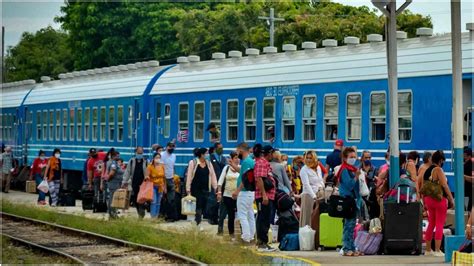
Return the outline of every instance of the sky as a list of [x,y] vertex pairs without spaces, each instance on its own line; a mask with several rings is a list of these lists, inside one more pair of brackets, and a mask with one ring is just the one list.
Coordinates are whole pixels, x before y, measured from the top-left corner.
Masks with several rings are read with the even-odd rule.
[[[23,32],[34,32],[49,25],[56,29],[60,29],[60,25],[54,22],[54,17],[60,15],[60,7],[65,3],[60,0],[0,0],[1,11],[2,15],[2,25],[5,26],[5,50],[10,46],[16,45],[19,41]],[[413,12],[431,16],[433,22],[434,33],[439,33],[450,32],[450,0],[414,0],[408,8]],[[462,16],[461,20],[463,32],[465,30],[465,24],[469,22],[474,22],[474,0],[461,0],[461,10]],[[358,6],[366,5],[372,8],[373,6],[370,0],[333,0],[333,2],[337,2],[349,5]],[[397,0],[399,6],[405,1]]]

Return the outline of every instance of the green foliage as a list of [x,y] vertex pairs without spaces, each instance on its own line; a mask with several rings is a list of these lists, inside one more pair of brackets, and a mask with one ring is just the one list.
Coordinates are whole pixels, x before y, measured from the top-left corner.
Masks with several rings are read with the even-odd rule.
[[71,50],[67,43],[67,34],[56,30],[51,27],[47,27],[40,30],[34,34],[26,32],[23,34],[19,44],[9,49],[5,58],[6,78],[7,82],[29,79],[39,80],[41,76],[54,76],[72,69]]

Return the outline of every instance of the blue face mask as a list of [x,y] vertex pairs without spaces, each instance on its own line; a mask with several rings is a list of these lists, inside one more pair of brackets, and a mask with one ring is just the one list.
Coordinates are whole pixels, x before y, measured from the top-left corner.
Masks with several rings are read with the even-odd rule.
[[136,154],[136,159],[143,159],[143,154]]
[[371,166],[371,161],[369,160],[365,160],[364,163],[365,166]]

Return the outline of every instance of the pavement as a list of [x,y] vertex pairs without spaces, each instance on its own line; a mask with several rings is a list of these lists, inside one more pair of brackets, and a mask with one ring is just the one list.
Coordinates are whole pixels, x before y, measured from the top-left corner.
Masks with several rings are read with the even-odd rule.
[[[242,247],[258,254],[272,257],[272,264],[279,264],[284,265],[288,264],[333,265],[350,265],[354,264],[373,265],[384,265],[388,264],[407,265],[435,265],[448,264],[444,263],[444,257],[406,256],[375,255],[371,256],[351,257],[342,257],[337,250],[313,251],[279,251],[264,253],[258,253],[254,247]],[[81,201],[77,199],[75,207],[58,207],[40,206],[36,205],[37,195],[35,194],[9,190],[11,193],[0,193],[0,200],[6,200],[15,203],[19,203],[38,207],[40,209],[46,209],[62,213],[66,213],[94,219],[104,220],[108,220],[108,215],[103,213],[92,213],[92,211],[83,211]],[[152,220],[148,213],[144,219],[146,223],[155,226],[160,229],[175,232],[188,232],[191,230],[199,231],[194,222],[185,220],[172,223],[168,223],[162,220]],[[217,225],[211,225],[204,221],[201,224],[202,231],[201,232],[215,237],[217,241],[231,241],[228,236],[221,237],[216,235],[217,229]],[[121,211],[120,216],[132,219],[138,219],[138,215],[133,207],[128,210]],[[277,247],[278,243],[273,243],[272,246]]]

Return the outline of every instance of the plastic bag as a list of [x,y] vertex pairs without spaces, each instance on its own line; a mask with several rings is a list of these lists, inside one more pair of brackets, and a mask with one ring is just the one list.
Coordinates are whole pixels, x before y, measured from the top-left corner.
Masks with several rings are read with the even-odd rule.
[[43,191],[41,192],[47,193],[49,190],[49,186],[47,181],[45,180],[44,180],[38,185],[37,189],[38,187],[38,190]]
[[184,215],[195,215],[196,211],[196,198],[192,196],[187,196],[183,198],[182,197],[181,214]]
[[137,201],[139,204],[143,204],[146,202],[151,202],[153,199],[153,183],[149,181],[144,181],[140,186],[139,192],[138,194]]
[[360,195],[363,197],[368,196],[370,193],[369,189],[366,183],[366,177],[365,173],[361,171],[361,174],[359,176],[359,183]]
[[313,230],[310,226],[306,225],[307,226],[301,227],[299,229],[299,234],[298,232],[299,238],[299,242],[300,250],[305,251],[309,251],[314,250],[315,246],[315,230]]

